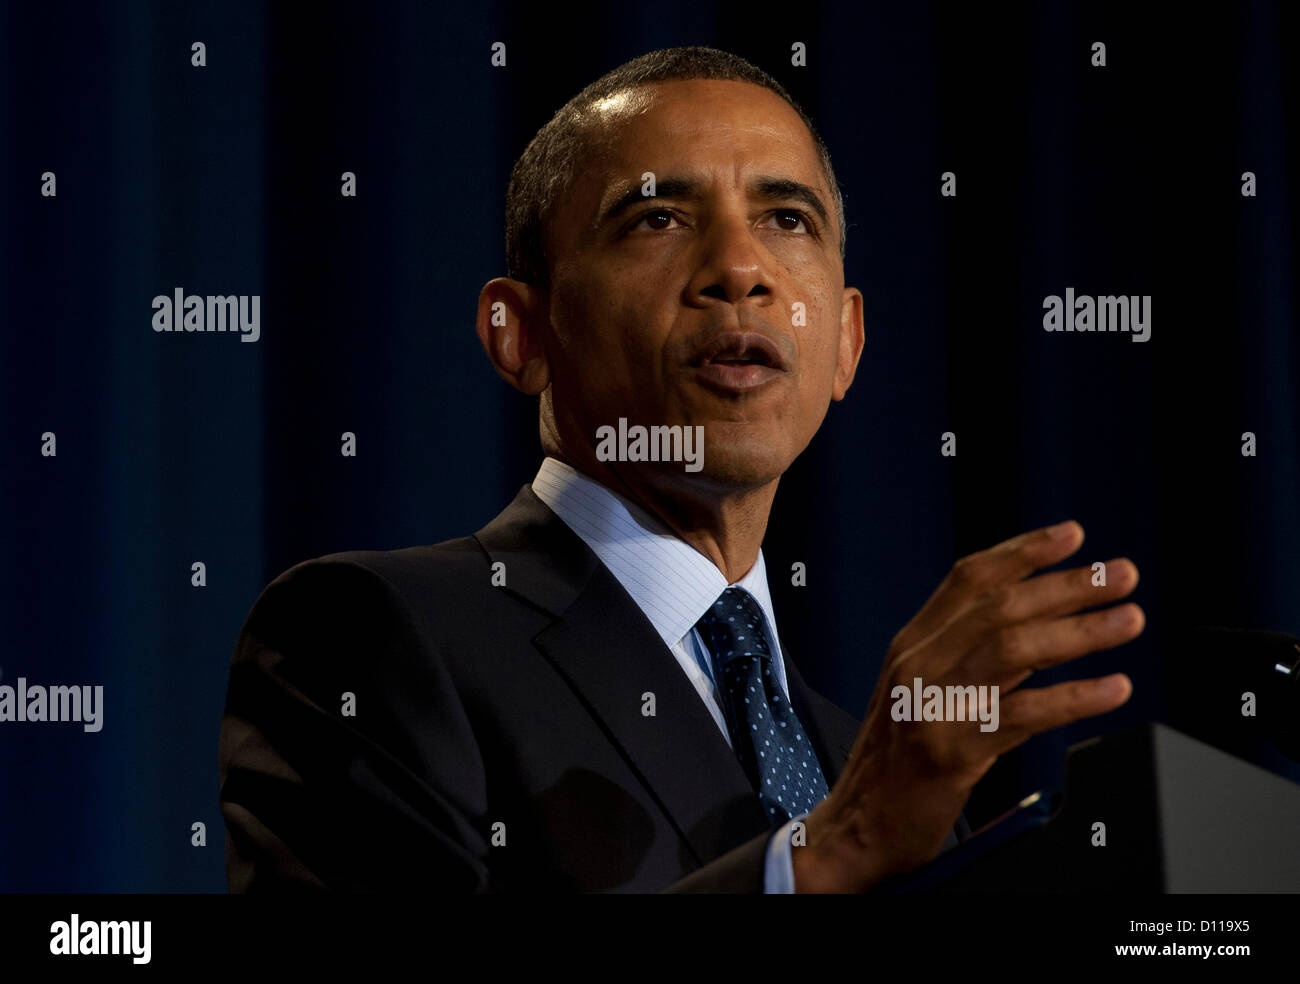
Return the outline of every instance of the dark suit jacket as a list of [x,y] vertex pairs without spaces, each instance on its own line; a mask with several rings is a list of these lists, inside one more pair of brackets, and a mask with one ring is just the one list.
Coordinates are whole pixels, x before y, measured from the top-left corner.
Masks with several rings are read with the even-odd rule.
[[[232,892],[304,890],[486,892],[712,891],[761,892],[770,826],[735,756],[680,666],[631,597],[580,538],[525,486],[507,509],[475,536],[394,551],[338,553],[299,564],[275,579],[255,602],[236,644],[220,738],[220,806],[227,828],[227,875]],[[783,647],[789,695],[831,785],[840,774],[859,727],[858,721],[809,688]],[[505,586],[492,586],[493,564],[504,563]],[[655,716],[641,713],[647,692],[655,694]]]

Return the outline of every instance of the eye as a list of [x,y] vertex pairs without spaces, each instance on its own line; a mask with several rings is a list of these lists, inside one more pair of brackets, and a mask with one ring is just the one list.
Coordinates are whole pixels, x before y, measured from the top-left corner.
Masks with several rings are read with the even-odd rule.
[[663,231],[669,227],[664,221],[671,222],[676,221],[676,217],[670,210],[661,208],[645,212],[633,222],[628,231],[636,230],[641,227],[643,223],[649,223],[650,231]]
[[811,225],[807,220],[805,214],[800,211],[792,209],[781,209],[770,213],[770,218],[778,220],[777,228],[787,232],[796,232],[811,233]]

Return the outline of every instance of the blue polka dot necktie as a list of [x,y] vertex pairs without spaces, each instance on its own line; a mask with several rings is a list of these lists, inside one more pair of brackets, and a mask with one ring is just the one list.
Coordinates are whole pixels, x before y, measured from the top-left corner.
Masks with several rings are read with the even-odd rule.
[[715,675],[735,753],[756,792],[773,827],[809,810],[827,794],[827,786],[815,752],[789,701],[781,693],[764,627],[764,615],[755,598],[743,588],[729,587],[696,624],[712,655]]

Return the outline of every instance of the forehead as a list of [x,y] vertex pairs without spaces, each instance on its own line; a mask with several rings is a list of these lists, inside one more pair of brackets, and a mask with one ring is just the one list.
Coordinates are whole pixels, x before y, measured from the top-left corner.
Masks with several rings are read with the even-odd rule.
[[[775,92],[753,83],[730,80],[677,80],[627,89],[593,106],[582,119],[588,151],[573,182],[571,207],[580,213],[591,213],[612,184],[631,179],[639,181],[646,170],[662,177],[675,170],[742,185],[747,173],[779,174],[830,193],[810,131],[796,111]],[[573,216],[581,222],[591,215]]]
[[799,150],[816,155],[809,131],[798,114],[785,100],[768,88],[744,81],[695,79],[654,83],[621,92],[592,106],[585,120],[597,145],[608,152],[640,148],[645,141],[671,134],[681,140],[701,140],[740,136],[754,144],[795,141]]
[[678,80],[651,84],[620,92],[592,107],[584,121],[598,158],[591,163],[631,163],[631,158],[656,157],[681,160],[708,149],[721,149],[731,144],[734,150],[793,160],[803,157],[811,168],[817,169],[820,163],[808,129],[793,108],[775,92],[753,83],[733,80]]

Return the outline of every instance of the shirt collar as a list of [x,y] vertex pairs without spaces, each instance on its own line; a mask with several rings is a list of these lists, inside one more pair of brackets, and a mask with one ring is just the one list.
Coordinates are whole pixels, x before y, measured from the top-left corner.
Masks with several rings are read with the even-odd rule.
[[[668,647],[677,646],[729,585],[719,568],[660,521],[633,502],[556,458],[546,457],[532,483],[533,492],[590,547],[638,605]],[[751,593],[765,615],[772,652],[781,653],[761,547],[752,568],[734,584]]]

